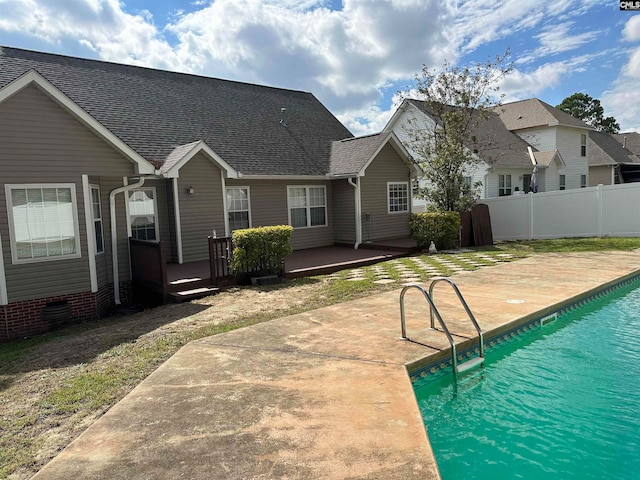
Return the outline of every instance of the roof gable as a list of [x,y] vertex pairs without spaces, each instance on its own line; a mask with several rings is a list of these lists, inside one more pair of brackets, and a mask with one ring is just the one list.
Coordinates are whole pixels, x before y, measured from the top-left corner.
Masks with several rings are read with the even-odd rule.
[[548,126],[566,126],[584,129],[593,129],[582,121],[536,98],[524,100],[504,104],[494,109],[508,129],[512,131],[530,128]]
[[[520,137],[507,129],[497,114],[490,112],[486,120],[480,120],[471,133],[477,140],[468,142],[465,146],[488,165],[498,167],[530,168],[531,163],[528,153],[529,144]],[[432,113],[427,102],[414,99],[407,99],[396,112],[384,130],[393,129],[393,124],[398,121],[400,116],[398,112],[409,107],[433,119]]]
[[331,165],[330,174],[334,176],[364,176],[366,169],[376,157],[385,145],[390,144],[407,165],[414,175],[419,175],[419,167],[414,163],[409,154],[393,132],[383,132],[381,133],[361,137],[357,137],[338,141],[332,143],[331,156]]
[[55,86],[36,71],[30,70],[0,88],[0,103],[11,97],[30,85],[35,85],[42,91],[83,124],[118,151],[136,166],[136,173],[141,174],[155,174],[156,171],[154,166],[123,142],[102,124],[90,115]]
[[[176,148],[201,141],[235,171],[247,175],[325,175],[329,170],[331,142],[353,136],[311,93],[249,84],[205,77],[3,47],[0,51],[0,88],[4,87],[30,69],[35,69],[52,85],[147,161],[160,165],[168,161],[175,162]],[[285,124],[280,123],[283,107],[286,111],[287,120]]]

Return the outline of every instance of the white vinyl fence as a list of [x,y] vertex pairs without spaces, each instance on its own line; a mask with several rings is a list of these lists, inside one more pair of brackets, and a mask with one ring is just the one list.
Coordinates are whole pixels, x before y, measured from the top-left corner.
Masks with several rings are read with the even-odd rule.
[[490,212],[493,238],[499,240],[547,239],[569,237],[617,236],[640,237],[640,182],[620,185],[593,187],[496,198],[483,199],[478,202],[487,204]]

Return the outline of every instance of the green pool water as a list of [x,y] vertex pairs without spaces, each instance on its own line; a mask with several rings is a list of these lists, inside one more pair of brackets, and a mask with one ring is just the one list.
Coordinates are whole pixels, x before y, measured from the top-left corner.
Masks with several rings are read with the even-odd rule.
[[415,383],[414,388],[443,480],[497,479],[640,479],[640,288],[636,288],[625,288],[567,314],[513,342],[487,352],[485,369],[466,374],[456,390],[449,374],[429,383]]

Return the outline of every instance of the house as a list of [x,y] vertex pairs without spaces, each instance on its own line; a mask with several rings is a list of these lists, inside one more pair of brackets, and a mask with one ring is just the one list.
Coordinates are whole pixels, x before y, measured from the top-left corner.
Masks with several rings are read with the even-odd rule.
[[[465,174],[471,184],[482,182],[478,195],[482,198],[512,195],[517,189],[526,193],[529,189],[533,168],[537,166],[539,191],[559,190],[586,186],[589,177],[587,137],[591,127],[563,112],[537,99],[505,104],[496,109],[471,132],[474,141],[465,146],[480,161]],[[383,131],[394,131],[411,153],[409,132],[411,128],[432,129],[435,123],[427,102],[406,98],[394,114]]]
[[508,103],[495,109],[506,127],[524,140],[539,152],[536,156],[545,159],[538,166],[539,191],[563,190],[589,186],[588,135],[592,128],[580,120],[538,99],[534,98],[526,100]]
[[595,131],[590,131],[588,140],[589,156],[589,186],[597,186],[598,184],[609,185],[640,181],[640,159],[616,139],[616,136],[607,133]]
[[78,319],[99,317],[112,306],[131,300],[130,238],[165,244],[167,261],[179,264],[208,259],[207,236],[228,236],[234,229],[265,225],[292,224],[292,247],[302,249],[347,243],[357,246],[363,241],[406,236],[411,205],[410,183],[419,172],[393,132],[356,138],[310,93],[4,47],[0,50],[0,341],[45,330],[55,321],[55,308],[62,308],[65,315]]
[[[518,136],[509,131],[504,125],[497,114],[491,113],[486,120],[480,121],[471,135],[476,138],[476,142],[471,142],[466,146],[470,153],[480,161],[465,173],[466,180],[472,185],[480,182],[479,193],[480,198],[492,197],[511,194],[516,185],[500,183],[501,175],[507,172],[517,178],[531,174],[532,164],[528,149],[529,145]],[[415,158],[415,153],[411,148],[411,129],[427,131],[434,128],[435,124],[432,113],[427,102],[413,99],[405,99],[384,128],[384,132],[394,132],[402,141]],[[521,189],[528,191],[529,183],[520,184]]]

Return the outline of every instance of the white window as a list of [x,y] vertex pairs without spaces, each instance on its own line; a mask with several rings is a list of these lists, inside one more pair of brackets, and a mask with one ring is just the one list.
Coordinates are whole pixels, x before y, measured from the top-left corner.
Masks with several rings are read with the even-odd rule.
[[75,184],[31,184],[27,185],[5,185],[13,263],[24,263],[80,257],[80,251]]
[[409,211],[408,188],[408,182],[387,182],[388,194],[388,213],[394,213],[407,212]]
[[91,190],[92,210],[96,251],[96,253],[103,253],[104,251],[103,222],[102,217],[99,186],[94,185],[89,186]]
[[587,140],[587,135],[585,134],[581,134],[581,156],[584,157],[586,156]]
[[249,187],[229,187],[226,189],[228,216],[230,231],[240,229],[251,228],[250,202]]
[[154,241],[158,241],[158,229],[156,213],[157,212],[156,201],[155,188],[143,188],[134,190],[128,191],[128,210],[131,229],[131,237],[135,239]]
[[499,177],[499,193],[498,191],[499,196],[506,196],[511,195],[512,191],[511,174],[500,174]]
[[559,177],[559,190],[565,190],[566,188],[566,176],[563,174],[562,173]]
[[581,182],[580,187],[582,188],[586,188],[587,184],[587,175],[583,175],[585,174],[581,175]]
[[287,189],[289,216],[289,224],[295,228],[300,228],[320,226],[327,226],[326,197],[326,191],[325,186],[289,186]]

